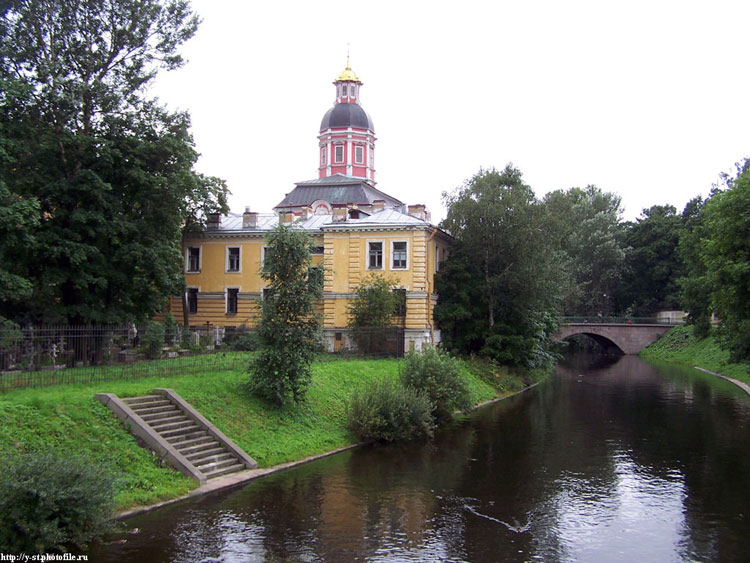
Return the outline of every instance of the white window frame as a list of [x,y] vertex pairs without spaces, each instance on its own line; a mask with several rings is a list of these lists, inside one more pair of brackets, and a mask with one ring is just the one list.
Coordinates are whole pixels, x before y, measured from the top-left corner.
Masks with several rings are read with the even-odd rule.
[[[238,314],[239,308],[239,294],[242,289],[238,286],[229,286],[224,288],[225,300],[225,314],[230,315]],[[237,290],[237,296],[236,309],[233,313],[229,311],[229,290]]]
[[354,149],[355,155],[354,159],[355,163],[361,165],[365,164],[365,147],[361,145],[355,145]]
[[[389,262],[391,270],[398,271],[404,271],[409,270],[410,263],[409,256],[409,243],[408,239],[401,239],[397,240],[390,240],[390,258]],[[406,265],[403,267],[395,267],[393,262],[395,255],[395,251],[394,249],[395,243],[402,243],[402,242],[406,244]]]
[[[334,147],[334,164],[345,164],[345,150],[346,148],[344,144],[335,144]],[[340,158],[339,160],[339,150],[340,152]]]
[[[188,315],[194,315],[198,314],[198,297],[200,293],[200,286],[186,286],[186,304],[188,308]],[[196,308],[195,312],[190,312],[190,290],[194,290],[192,289],[196,290],[196,298],[195,302],[196,304]]]
[[[201,272],[203,252],[202,251],[202,246],[200,245],[195,246],[191,245],[191,246],[186,247],[185,254],[185,273],[199,273]],[[190,249],[198,249],[198,270],[190,269]]]
[[[381,239],[382,240],[366,240],[366,270],[380,271],[385,270],[385,266],[387,262],[386,248],[385,241]],[[381,265],[378,269],[370,266],[370,245],[374,243],[380,243],[382,256],[381,257]]]
[[322,147],[321,148],[321,165],[326,165],[327,163],[326,147],[324,146]]
[[435,245],[435,257],[434,255],[435,264],[434,269],[435,273],[439,272],[439,267],[440,261],[439,252],[440,248],[439,245]]
[[[242,246],[227,246],[225,252],[225,272],[234,274],[235,273],[241,273],[242,269]],[[234,249],[234,248],[238,249],[238,260],[237,269],[230,269],[230,249]]]

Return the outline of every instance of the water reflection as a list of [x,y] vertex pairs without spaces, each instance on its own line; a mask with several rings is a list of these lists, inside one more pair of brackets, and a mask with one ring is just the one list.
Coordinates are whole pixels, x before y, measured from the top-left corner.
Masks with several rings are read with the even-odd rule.
[[747,508],[750,504],[750,400],[726,381],[669,367],[656,368],[628,355],[614,362],[590,365],[573,360],[560,367],[558,375],[534,390],[476,413],[470,419],[445,430],[430,444],[362,448],[262,480],[238,490],[215,494],[132,519],[128,524],[144,530],[123,545],[114,545],[91,552],[95,561],[371,561],[630,561],[741,560],[750,548]]

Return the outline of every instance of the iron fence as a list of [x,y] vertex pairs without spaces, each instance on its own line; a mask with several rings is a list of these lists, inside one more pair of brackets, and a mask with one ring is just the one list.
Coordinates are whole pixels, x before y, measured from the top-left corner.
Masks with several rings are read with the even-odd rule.
[[679,320],[669,317],[662,318],[652,317],[609,317],[605,316],[583,317],[572,317],[562,317],[559,321],[563,324],[666,324],[671,325],[680,324],[684,324],[684,320]]
[[31,326],[20,328],[0,328],[0,393],[12,388],[43,386],[66,383],[85,383],[110,380],[126,380],[152,376],[165,376],[230,369],[240,369],[247,366],[248,353],[227,351],[224,345],[225,333],[224,328],[204,325],[187,331],[179,326],[166,327],[163,337],[149,338],[147,326],[126,325],[122,326]]
[[372,356],[377,357],[403,357],[405,352],[405,331],[402,327],[394,326],[388,327],[366,327],[352,328],[350,333],[353,346],[352,352],[358,355]]

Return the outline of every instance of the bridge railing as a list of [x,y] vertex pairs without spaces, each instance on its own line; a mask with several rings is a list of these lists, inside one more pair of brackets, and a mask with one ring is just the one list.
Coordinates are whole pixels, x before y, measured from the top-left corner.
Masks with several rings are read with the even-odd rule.
[[657,324],[670,325],[683,324],[684,322],[677,321],[673,319],[652,317],[608,317],[604,316],[586,317],[579,317],[572,316],[568,317],[561,317],[560,324]]

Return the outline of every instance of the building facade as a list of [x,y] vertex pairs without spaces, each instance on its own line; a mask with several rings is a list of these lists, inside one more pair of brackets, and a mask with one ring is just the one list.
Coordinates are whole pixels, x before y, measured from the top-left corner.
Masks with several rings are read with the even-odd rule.
[[[257,326],[265,282],[261,276],[266,234],[281,223],[309,233],[315,244],[314,263],[324,268],[324,293],[319,307],[328,350],[335,351],[351,345],[348,328],[348,307],[360,282],[370,273],[379,273],[392,280],[394,289],[404,291],[406,307],[393,322],[403,326],[406,350],[440,342],[440,335],[432,318],[437,296],[434,291],[434,276],[450,249],[451,237],[431,223],[429,213],[424,205],[408,205],[375,187],[374,174],[375,135],[372,121],[359,104],[361,82],[348,65],[335,82],[337,103],[324,115],[319,136],[320,163],[318,179],[298,183],[270,213],[257,213],[246,207],[245,213],[210,216],[206,232],[187,234],[183,242],[188,316],[190,326],[213,325],[232,329]],[[176,318],[183,318],[183,298],[170,299],[169,309]]]

